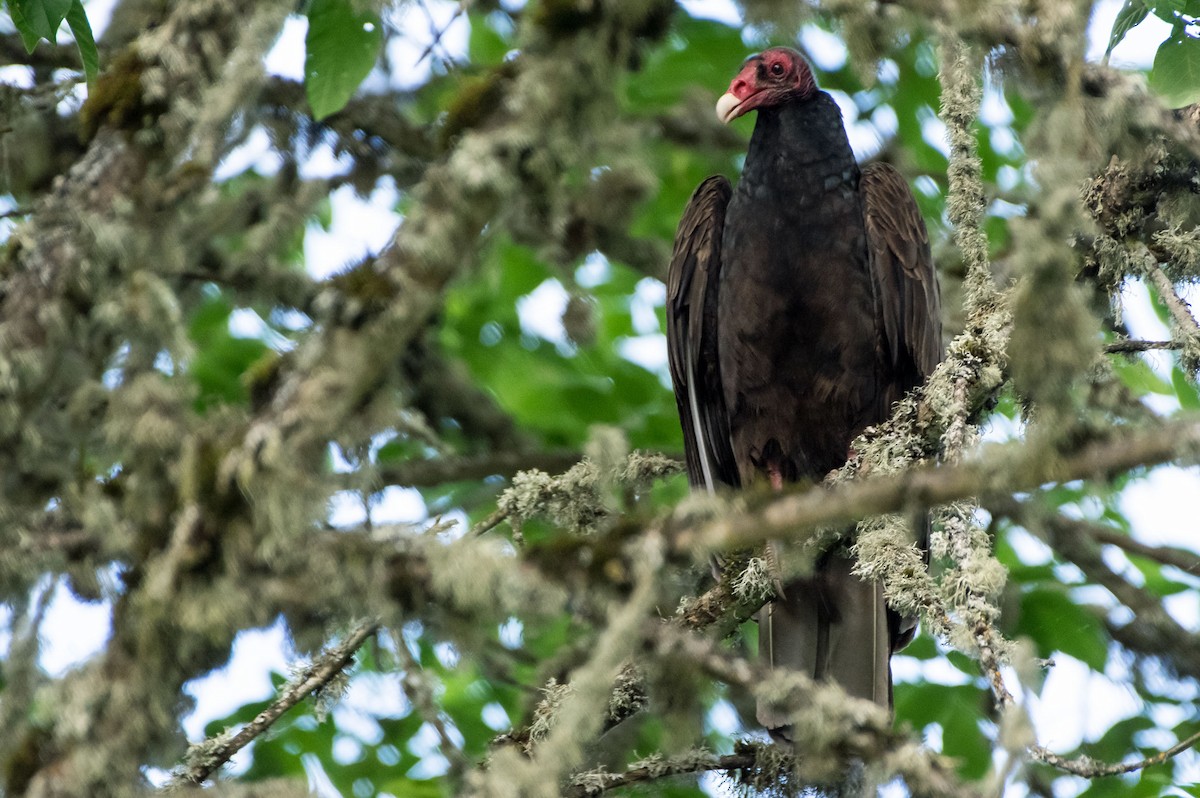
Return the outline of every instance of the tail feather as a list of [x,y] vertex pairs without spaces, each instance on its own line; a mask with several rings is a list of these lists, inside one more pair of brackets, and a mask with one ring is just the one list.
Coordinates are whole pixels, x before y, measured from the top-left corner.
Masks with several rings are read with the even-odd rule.
[[[764,607],[759,614],[759,637],[760,657],[771,665],[800,671],[818,680],[826,679],[837,682],[851,695],[873,701],[885,707],[891,707],[890,644],[887,614],[881,586],[874,582],[864,581],[852,573],[853,560],[836,554],[824,562],[811,577],[788,582],[783,595]],[[786,726],[788,721],[760,702],[757,712],[758,721],[771,731]]]

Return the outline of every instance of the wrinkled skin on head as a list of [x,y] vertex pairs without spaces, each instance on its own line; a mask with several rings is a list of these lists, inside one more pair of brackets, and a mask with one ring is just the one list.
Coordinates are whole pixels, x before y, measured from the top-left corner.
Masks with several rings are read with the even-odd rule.
[[814,95],[818,89],[810,67],[798,51],[784,47],[774,47],[748,58],[730,85],[728,90],[718,101],[716,108],[717,116],[724,124],[752,110],[774,106],[792,99],[806,99]]

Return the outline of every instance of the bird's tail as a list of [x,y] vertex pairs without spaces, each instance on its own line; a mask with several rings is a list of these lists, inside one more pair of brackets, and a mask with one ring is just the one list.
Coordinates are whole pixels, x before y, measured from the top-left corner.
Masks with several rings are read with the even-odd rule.
[[[853,560],[843,555],[834,554],[820,564],[812,576],[786,583],[780,597],[765,606],[758,614],[760,659],[772,666],[801,671],[814,678],[835,681],[852,696],[867,699],[891,708],[890,644],[887,614],[881,585],[861,579],[852,573]],[[788,739],[787,719],[760,701],[756,718],[767,729]]]

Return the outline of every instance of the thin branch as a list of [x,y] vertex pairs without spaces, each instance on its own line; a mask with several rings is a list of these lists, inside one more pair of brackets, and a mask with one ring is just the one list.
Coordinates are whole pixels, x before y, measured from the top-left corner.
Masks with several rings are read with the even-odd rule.
[[1039,746],[1031,747],[1031,753],[1034,759],[1069,773],[1086,778],[1092,778],[1125,774],[1163,763],[1175,756],[1195,746],[1200,740],[1200,731],[1168,749],[1134,762],[1124,763],[1105,763],[1097,762],[1087,757],[1069,759],[1053,753]]
[[470,529],[470,535],[475,536],[482,535],[493,529],[507,519],[510,515],[509,511],[498,509]]
[[1111,613],[1105,613],[1104,624],[1114,640],[1130,650],[1158,658],[1176,672],[1200,679],[1200,639],[1181,626],[1164,608],[1160,599],[1150,595],[1114,571],[1104,560],[1099,539],[1092,534],[1094,524],[1051,514],[1026,502],[1017,502],[1008,497],[987,505],[993,512],[1013,518],[1035,534],[1040,534],[1053,549],[1080,569],[1090,581],[1102,586],[1119,602],[1132,612],[1135,621],[1119,625],[1108,618]]
[[654,756],[631,764],[624,772],[612,773],[600,771],[577,775],[563,793],[568,798],[581,798],[598,795],[611,790],[635,784],[645,783],[671,776],[710,771],[732,771],[753,769],[757,760],[757,751],[751,750],[720,756],[702,750],[698,750],[675,757]]
[[52,44],[47,42],[39,42],[32,52],[27,52],[18,33],[0,34],[0,66],[20,66],[50,68],[80,69],[80,59],[77,49],[73,46]]
[[1138,353],[1153,350],[1177,350],[1183,348],[1184,344],[1175,340],[1159,341],[1132,339],[1123,339],[1106,344],[1103,350],[1107,353],[1119,353],[1123,354]]
[[[1190,308],[1176,290],[1174,285],[1163,269],[1160,264],[1154,263],[1148,267],[1147,272],[1150,280],[1167,306],[1180,334],[1186,337],[1190,343],[1200,343],[1200,323],[1192,313]],[[1185,352],[1188,347],[1184,346]]]
[[361,623],[339,643],[324,652],[302,673],[301,677],[289,684],[282,695],[233,736],[226,738],[224,733],[191,747],[186,757],[189,764],[173,780],[172,785],[187,783],[198,785],[202,783],[237,752],[263,733],[289,710],[308,696],[320,690],[352,663],[354,653],[381,627],[378,621],[370,620]]
[[462,0],[451,17],[443,27],[438,27],[432,13],[425,2],[417,3],[425,14],[430,26],[431,41],[418,58],[416,64],[420,64],[433,53],[435,49],[441,49],[443,53],[443,59],[449,62],[453,59],[446,53],[442,43],[442,39],[451,26],[466,10],[470,3],[466,0]]
[[646,638],[654,653],[661,657],[674,657],[693,663],[710,676],[773,702],[784,703],[796,712],[794,730],[797,735],[808,734],[809,739],[797,738],[797,749],[802,748],[811,765],[825,768],[831,758],[849,761],[855,758],[878,763],[888,772],[902,776],[913,794],[963,798],[978,795],[972,787],[960,783],[950,761],[914,742],[908,734],[894,729],[887,712],[868,701],[848,698],[836,683],[815,681],[797,672],[773,668],[729,654],[713,640],[661,622],[647,624]]
[[1190,575],[1200,577],[1200,556],[1184,549],[1166,546],[1153,546],[1142,543],[1125,534],[1094,524],[1088,524],[1085,531],[1099,542],[1116,546],[1129,553],[1144,557],[1164,565],[1173,566]]

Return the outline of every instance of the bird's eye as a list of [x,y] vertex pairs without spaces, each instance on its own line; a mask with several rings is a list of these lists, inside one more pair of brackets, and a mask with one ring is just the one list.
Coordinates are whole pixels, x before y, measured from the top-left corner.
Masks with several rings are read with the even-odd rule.
[[784,66],[781,62],[774,62],[770,67],[770,71],[771,75],[778,77],[783,75],[785,71]]

